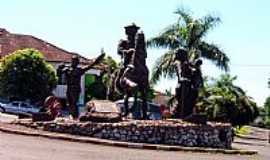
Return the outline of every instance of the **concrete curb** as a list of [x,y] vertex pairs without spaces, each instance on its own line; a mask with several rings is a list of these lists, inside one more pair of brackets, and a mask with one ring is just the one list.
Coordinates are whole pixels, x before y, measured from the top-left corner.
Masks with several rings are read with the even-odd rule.
[[262,141],[268,141],[268,139],[266,138],[261,138],[249,136],[237,134],[236,137],[242,138],[245,139],[257,140]]
[[89,143],[103,145],[121,147],[130,148],[145,149],[154,150],[175,151],[187,151],[191,152],[212,153],[217,153],[230,154],[251,155],[258,154],[258,151],[249,150],[227,149],[204,148],[198,147],[187,147],[177,146],[161,145],[153,144],[137,143],[125,142],[117,141],[87,137],[71,135],[66,134],[49,132],[36,130],[35,132],[22,130],[6,127],[0,126],[0,131],[7,133],[29,136],[43,137],[53,139],[63,140],[75,142]]

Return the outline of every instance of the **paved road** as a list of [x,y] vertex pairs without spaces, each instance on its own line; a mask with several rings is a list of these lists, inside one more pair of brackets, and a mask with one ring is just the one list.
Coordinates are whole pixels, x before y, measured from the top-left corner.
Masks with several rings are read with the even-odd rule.
[[259,153],[258,157],[261,159],[270,160],[270,145],[267,140],[268,140],[268,138],[269,130],[255,127],[249,127],[248,126],[249,130],[248,136],[251,137],[256,138],[258,139],[249,139],[239,138],[235,138],[233,145],[233,147],[252,150],[257,150]]
[[215,154],[199,153],[183,152],[161,151],[134,149],[116,147],[112,147],[99,145],[88,144],[58,140],[53,140],[45,138],[37,137],[30,137],[19,135],[7,134],[0,131],[0,159],[3,160],[91,160],[147,160],[152,160],[150,159],[161,160],[209,160],[252,160],[259,158],[256,156],[247,156],[233,155]]
[[[57,160],[61,159],[70,160],[80,160],[89,159],[93,160],[106,159],[117,159],[134,160],[138,159],[142,160],[147,159],[158,159],[171,160],[175,159],[179,160],[183,159],[194,160],[200,159],[201,160],[234,160],[232,159],[241,160],[246,160],[266,159],[270,159],[270,145],[266,141],[250,140],[236,138],[236,143],[233,144],[234,147],[246,149],[259,150],[259,155],[253,156],[228,155],[218,154],[208,154],[185,152],[156,151],[150,150],[133,149],[113,147],[99,145],[87,144],[57,140],[53,140],[45,138],[35,137],[29,137],[25,136],[8,134],[0,132],[0,160],[52,160],[56,159]],[[268,130],[265,130],[251,127],[251,133],[250,133],[253,137],[266,138]],[[0,113],[0,122],[8,122],[12,121],[18,117],[10,115]]]

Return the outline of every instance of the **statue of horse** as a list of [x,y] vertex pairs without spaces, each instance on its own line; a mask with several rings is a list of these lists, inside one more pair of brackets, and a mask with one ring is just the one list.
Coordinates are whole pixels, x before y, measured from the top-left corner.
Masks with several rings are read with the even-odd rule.
[[116,88],[120,90],[124,93],[124,100],[125,112],[124,116],[127,116],[130,112],[128,104],[128,100],[132,95],[134,98],[133,108],[137,106],[138,104],[137,97],[138,99],[138,93],[140,93],[140,99],[142,100],[142,104],[140,107],[140,112],[142,113],[142,117],[140,116],[141,118],[145,119],[149,118],[147,116],[147,92],[149,88],[149,83],[148,79],[149,75],[149,71],[146,65],[147,52],[146,51],[145,40],[144,35],[142,32],[136,34],[135,43],[135,48],[129,50],[129,54],[132,54],[132,58],[130,60],[129,64],[119,72],[116,81]]

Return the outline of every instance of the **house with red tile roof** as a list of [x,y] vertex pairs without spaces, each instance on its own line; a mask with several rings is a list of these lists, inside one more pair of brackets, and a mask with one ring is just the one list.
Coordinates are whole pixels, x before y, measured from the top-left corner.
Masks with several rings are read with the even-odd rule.
[[[43,55],[46,61],[52,65],[55,69],[56,70],[60,64],[65,63],[70,63],[73,55],[78,55],[80,58],[81,65],[87,64],[93,60],[89,59],[88,59],[82,56],[77,53],[67,51],[52,44],[43,40],[38,38],[31,35],[28,35],[13,33],[8,32],[5,28],[0,28],[0,58],[13,52],[20,49],[31,48],[33,48],[39,50]],[[55,91],[54,90],[55,95],[61,98],[65,98],[66,86],[64,85],[58,85]],[[84,81],[85,79],[83,75],[81,83],[82,87],[82,92],[80,98],[80,103],[83,104],[84,102],[85,83]],[[92,69],[88,71],[88,74],[100,75],[100,69],[102,69],[102,66],[98,66],[97,68]]]
[[70,52],[67,51],[54,45],[36,37],[32,36],[33,35],[16,34],[8,32],[6,29],[0,28],[0,57],[2,57],[17,50],[27,48],[33,48],[38,50],[43,53],[44,57],[47,62],[71,62],[71,57],[74,55],[79,55],[80,57],[81,62],[87,63],[86,62],[90,60],[76,53]]

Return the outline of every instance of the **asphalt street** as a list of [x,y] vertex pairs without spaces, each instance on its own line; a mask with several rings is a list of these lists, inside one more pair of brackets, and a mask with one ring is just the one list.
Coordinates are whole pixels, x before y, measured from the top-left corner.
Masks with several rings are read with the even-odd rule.
[[[0,132],[0,160],[108,160],[106,159],[115,160],[163,160],[232,160],[270,160],[270,145],[265,141],[253,139],[252,140],[246,139],[236,138],[233,147],[245,149],[258,150],[260,155],[245,156],[243,155],[232,155],[203,153],[199,153],[175,151],[163,151],[151,150],[128,148],[123,148],[110,146],[106,146],[74,142],[37,137],[32,137]],[[263,138],[267,138],[268,130],[250,127],[250,135],[254,137]],[[0,113],[0,123],[10,122],[18,117],[10,115]]]
[[183,152],[165,151],[147,150],[128,148],[113,147],[81,143],[58,140],[54,140],[45,138],[37,137],[30,137],[19,135],[7,134],[0,131],[0,160],[153,160],[209,160],[246,160],[248,159],[253,160],[258,158],[258,155],[252,156],[230,155],[201,153]]

